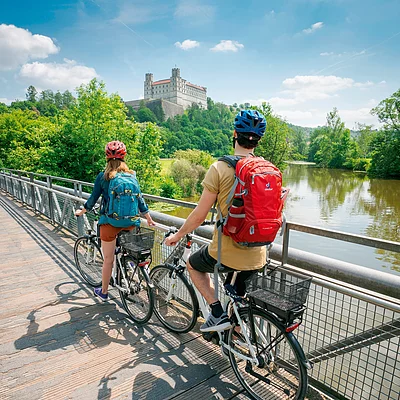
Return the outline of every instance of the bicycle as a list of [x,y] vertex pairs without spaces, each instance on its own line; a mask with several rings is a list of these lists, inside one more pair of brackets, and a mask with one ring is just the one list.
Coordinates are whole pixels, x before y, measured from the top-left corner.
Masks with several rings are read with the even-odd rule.
[[[228,358],[237,378],[252,399],[304,399],[308,385],[307,371],[311,366],[293,332],[301,323],[311,278],[270,267],[269,275],[254,275],[247,280],[247,293],[245,297],[237,296],[233,285],[239,272],[234,272],[231,284],[225,287],[225,293],[228,299],[226,310],[231,319],[232,327],[224,332],[202,334],[205,339],[219,345],[224,356]],[[164,263],[153,268],[150,275],[154,288],[155,299],[154,312],[164,326],[177,333],[188,332],[193,328],[200,313],[206,320],[209,314],[207,302],[185,276],[186,262],[191,252],[193,236],[189,234],[178,244]],[[171,228],[166,236],[177,230]]]
[[[121,231],[117,237],[114,262],[110,285],[118,289],[123,307],[132,320],[141,324],[146,323],[152,316],[154,305],[154,297],[151,282],[149,276],[149,269],[152,259],[151,249],[154,242],[154,230],[141,227],[130,231]],[[102,269],[103,259],[99,234],[98,217],[98,206],[89,212],[94,215],[93,229],[89,227],[86,234],[77,239],[74,246],[74,255],[75,263],[83,279],[92,287],[100,287],[102,283]]]

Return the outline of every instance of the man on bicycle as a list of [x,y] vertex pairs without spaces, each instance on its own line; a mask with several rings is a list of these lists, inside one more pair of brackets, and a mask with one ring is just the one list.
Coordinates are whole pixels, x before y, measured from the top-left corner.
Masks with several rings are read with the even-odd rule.
[[[193,283],[211,307],[211,312],[209,318],[200,328],[201,332],[222,331],[230,328],[231,324],[227,314],[223,309],[220,301],[216,298],[214,289],[211,285],[209,274],[213,272],[218,259],[218,234],[222,235],[221,262],[224,272],[229,272],[226,284],[229,283],[234,271],[242,271],[237,277],[236,284],[237,295],[244,295],[245,291],[244,281],[257,270],[261,269],[266,263],[266,247],[245,247],[238,244],[229,236],[223,235],[215,228],[211,243],[191,255],[187,263],[187,268]],[[228,205],[226,201],[234,183],[234,169],[223,161],[217,161],[211,165],[202,183],[204,189],[197,205],[178,232],[168,237],[165,242],[168,246],[174,246],[187,234],[199,227],[216,201],[221,211],[222,217],[226,218],[228,211]],[[252,155],[253,149],[257,147],[259,141],[266,131],[266,121],[264,116],[257,111],[251,110],[242,110],[237,114],[234,124],[233,140],[234,154],[241,157]]]

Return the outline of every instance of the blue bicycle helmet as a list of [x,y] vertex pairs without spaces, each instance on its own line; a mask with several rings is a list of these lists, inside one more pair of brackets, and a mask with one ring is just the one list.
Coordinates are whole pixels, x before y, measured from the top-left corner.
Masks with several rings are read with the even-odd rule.
[[262,114],[255,110],[241,110],[235,117],[234,127],[237,133],[253,133],[261,137],[264,135],[266,128],[266,122],[265,118]]

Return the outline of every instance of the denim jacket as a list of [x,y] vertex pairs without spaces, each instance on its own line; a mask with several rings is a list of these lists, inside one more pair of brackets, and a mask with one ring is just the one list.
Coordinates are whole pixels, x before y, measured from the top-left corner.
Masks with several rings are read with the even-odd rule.
[[[104,218],[101,216],[105,216],[106,210],[106,206],[109,200],[108,190],[110,181],[104,180],[104,172],[100,172],[97,176],[95,181],[93,190],[89,198],[85,204],[84,203],[84,208],[89,211],[93,208],[100,196],[102,196],[101,204],[100,209],[100,216],[99,225],[106,223]],[[148,207],[141,193],[138,199],[138,205],[141,215],[145,215],[149,212]]]

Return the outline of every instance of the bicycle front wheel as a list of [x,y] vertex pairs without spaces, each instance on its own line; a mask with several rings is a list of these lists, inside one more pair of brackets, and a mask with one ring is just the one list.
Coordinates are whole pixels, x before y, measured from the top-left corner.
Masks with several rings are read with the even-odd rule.
[[164,326],[176,333],[184,333],[190,331],[196,323],[199,309],[198,302],[194,290],[182,272],[178,272],[171,266],[165,265],[159,265],[152,269],[150,275],[151,280],[154,286],[155,301],[154,306],[154,312]]
[[255,337],[252,335],[248,308],[243,308],[238,311],[251,344],[251,348],[256,352],[259,363],[258,367],[244,357],[252,358],[249,345],[242,330],[237,322],[230,330],[225,332],[224,340],[231,348],[229,355],[231,365],[239,381],[251,397],[256,400],[295,399],[299,400],[304,399],[307,390],[308,380],[304,354],[295,336],[291,333],[287,333],[277,326],[269,315],[263,311],[258,309],[253,310],[253,316],[255,328]]
[[93,238],[81,237],[76,240],[74,247],[74,255],[75,263],[83,279],[90,285],[94,287],[99,287],[102,283],[102,272],[103,258],[100,247]]
[[153,312],[154,304],[153,292],[150,284],[150,280],[146,270],[142,267],[139,267],[136,262],[132,257],[123,257],[122,262],[122,266],[125,272],[125,279],[123,278],[120,270],[118,268],[118,285],[124,289],[119,291],[123,307],[133,321],[140,324],[146,323],[151,317]]

